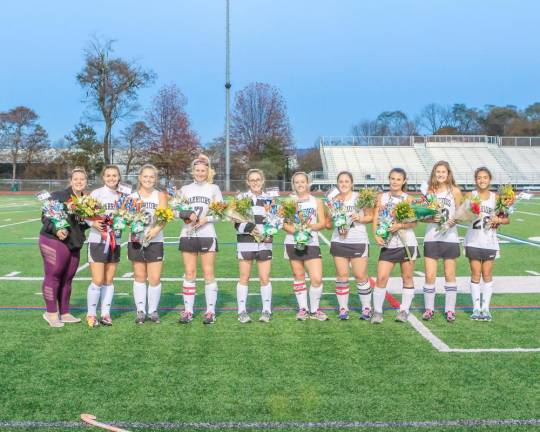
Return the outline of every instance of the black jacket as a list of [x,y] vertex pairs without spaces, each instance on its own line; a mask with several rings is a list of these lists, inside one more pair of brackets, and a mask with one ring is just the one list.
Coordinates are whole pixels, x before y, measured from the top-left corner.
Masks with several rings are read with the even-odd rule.
[[[68,215],[68,220],[70,227],[68,228],[69,234],[67,238],[62,241],[70,250],[81,250],[86,239],[85,232],[89,227],[85,222],[79,222],[74,215]],[[56,240],[61,241],[56,235],[57,231],[53,222],[42,214],[42,223],[43,225],[40,234]],[[51,193],[51,199],[64,203],[74,194],[72,188],[68,187],[67,189],[56,191]]]

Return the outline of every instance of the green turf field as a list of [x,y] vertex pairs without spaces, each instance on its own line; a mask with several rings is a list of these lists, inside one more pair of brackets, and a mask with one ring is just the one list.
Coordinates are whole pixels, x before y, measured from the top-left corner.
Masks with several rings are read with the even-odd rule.
[[[163,428],[182,422],[209,423],[236,422],[246,430],[249,422],[270,422],[291,431],[300,428],[287,422],[390,422],[380,430],[471,430],[465,426],[400,427],[400,422],[462,420],[540,419],[540,352],[438,352],[411,324],[399,325],[391,320],[395,312],[387,309],[383,325],[375,326],[355,318],[341,323],[330,310],[330,322],[295,322],[294,315],[295,300],[289,281],[273,281],[275,314],[271,323],[242,325],[235,320],[235,280],[219,281],[218,322],[209,328],[201,324],[200,312],[191,326],[180,326],[176,322],[181,301],[179,280],[166,280],[163,284],[161,325],[134,325],[130,280],[117,280],[113,328],[89,329],[81,324],[53,330],[41,318],[43,302],[40,292],[42,265],[37,245],[39,206],[32,196],[1,196],[0,207],[0,319],[2,334],[0,353],[0,429],[3,421],[76,421],[82,412],[90,412],[102,420],[147,423],[171,422]],[[470,349],[540,349],[540,294],[494,294],[494,321],[488,324],[468,321],[470,298],[465,294],[458,295],[457,323],[447,324],[440,313],[425,328],[451,348]],[[511,238],[501,245],[501,258],[495,262],[495,276],[529,276],[540,271],[540,199],[519,203],[511,224],[500,231]],[[220,243],[216,272],[217,278],[236,278],[235,235],[230,223],[217,224]],[[179,222],[168,225],[164,278],[179,279],[183,273],[177,245]],[[89,270],[86,266],[77,274],[72,299],[75,315],[84,317]],[[326,280],[322,306],[331,308],[337,305],[333,291],[333,264],[326,245],[322,242]],[[290,278],[288,264],[282,257],[281,235],[276,240],[272,274],[274,278]],[[494,424],[481,430],[535,430],[533,425],[517,426]],[[132,271],[124,252],[117,274],[121,277]],[[259,296],[248,297],[254,318],[258,318]],[[468,276],[468,262],[459,258],[458,276]],[[370,262],[370,276],[375,274],[377,251],[373,246]],[[414,316],[421,316],[422,296],[416,295]],[[203,288],[199,282],[196,307],[204,304]],[[339,430],[348,426],[328,425],[318,430]],[[351,306],[358,306],[358,298],[351,289]],[[259,286],[253,281],[249,291],[256,295]],[[419,260],[416,270],[421,272],[424,264]],[[51,424],[49,430],[64,430]],[[81,266],[87,261],[83,252]],[[416,234],[424,235],[422,226]]]

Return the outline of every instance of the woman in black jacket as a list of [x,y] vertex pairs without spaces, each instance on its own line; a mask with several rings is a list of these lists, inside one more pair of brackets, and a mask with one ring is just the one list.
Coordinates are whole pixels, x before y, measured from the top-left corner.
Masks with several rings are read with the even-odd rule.
[[[71,284],[76,272],[79,263],[80,251],[85,241],[85,231],[88,227],[87,223],[79,221],[74,215],[68,215],[69,227],[57,230],[54,224],[50,219],[43,215],[42,220],[43,225],[39,237],[39,248],[44,261],[44,279],[42,289],[47,310],[43,317],[51,327],[63,327],[65,323],[77,323],[82,320],[70,314],[70,308]],[[87,176],[84,168],[76,168],[71,172],[70,185],[67,189],[53,192],[50,199],[65,203],[72,195],[81,196],[87,184]]]

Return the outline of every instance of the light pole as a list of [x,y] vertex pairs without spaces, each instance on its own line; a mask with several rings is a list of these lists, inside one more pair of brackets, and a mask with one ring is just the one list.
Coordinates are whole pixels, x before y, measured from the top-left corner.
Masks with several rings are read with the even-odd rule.
[[230,0],[226,0],[226,62],[225,81],[226,102],[225,135],[225,178],[225,190],[230,192],[230,136],[229,138],[230,130],[230,90],[231,86],[230,79],[230,37],[229,12]]

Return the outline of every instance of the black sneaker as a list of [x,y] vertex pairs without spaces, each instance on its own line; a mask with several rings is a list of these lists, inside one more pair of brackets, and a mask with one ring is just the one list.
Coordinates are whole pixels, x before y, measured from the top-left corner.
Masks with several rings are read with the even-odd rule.
[[135,321],[136,324],[144,324],[145,320],[146,320],[146,316],[145,312],[141,311],[138,311],[137,314]]
[[155,311],[148,315],[151,322],[156,323],[154,324],[158,324],[160,323],[160,319],[159,315],[157,311]]
[[203,322],[204,325],[212,324],[216,322],[215,314],[211,312],[207,312],[204,317]]

